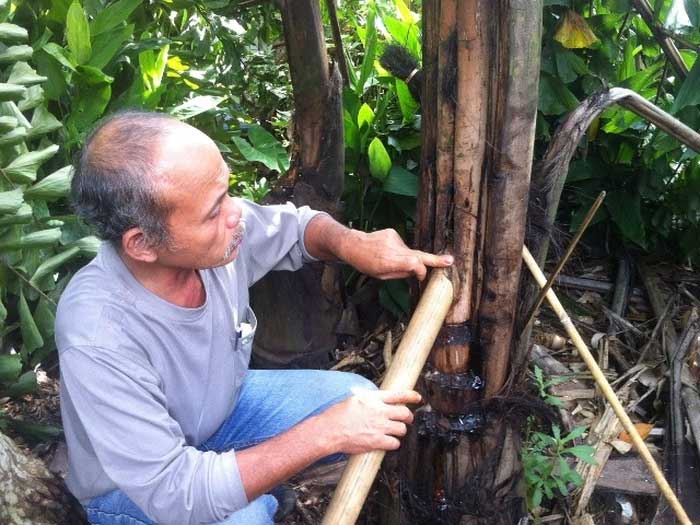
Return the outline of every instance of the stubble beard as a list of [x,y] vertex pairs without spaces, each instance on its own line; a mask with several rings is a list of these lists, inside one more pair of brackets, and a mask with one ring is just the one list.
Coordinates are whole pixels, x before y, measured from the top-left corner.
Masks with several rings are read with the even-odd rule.
[[236,230],[231,241],[226,250],[223,257],[223,262],[228,262],[230,258],[238,247],[240,246],[243,240],[246,230],[245,223],[241,222],[239,226]]

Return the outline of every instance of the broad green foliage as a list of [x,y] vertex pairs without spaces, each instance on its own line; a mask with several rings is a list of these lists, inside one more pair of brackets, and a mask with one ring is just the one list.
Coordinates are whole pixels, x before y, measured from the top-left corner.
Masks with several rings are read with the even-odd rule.
[[[289,80],[284,59],[272,46],[280,37],[281,26],[278,14],[273,4],[246,9],[244,17],[233,2],[219,2],[136,0],[40,0],[35,2],[18,2],[15,18],[30,28],[38,72],[47,78],[46,93],[51,108],[65,125],[57,136],[63,147],[59,154],[66,162],[83,142],[86,135],[100,118],[115,111],[134,108],[165,111],[202,129],[216,141],[233,171],[232,186],[260,188],[253,195],[260,199],[266,186],[256,182],[258,162],[276,173],[286,170],[288,155],[279,139],[268,133],[260,156],[260,144],[253,142],[263,135],[247,134],[266,125],[272,130],[286,128],[289,116]],[[0,98],[13,96],[0,85]]]
[[2,9],[3,17],[0,24],[0,53],[3,57],[1,71],[2,83],[0,109],[0,279],[0,398],[18,396],[32,391],[37,387],[32,367],[42,361],[54,347],[53,337],[56,302],[69,274],[67,263],[81,256],[93,256],[97,241],[77,224],[73,216],[67,215],[61,202],[68,193],[71,175],[71,166],[50,165],[60,148],[51,139],[63,124],[49,111],[44,87],[48,78],[36,72],[32,46],[28,45],[30,34],[8,16],[8,9]]
[[[349,56],[349,73],[350,85],[345,87],[343,96],[346,163],[346,190],[344,195],[346,220],[355,227],[368,231],[389,227],[395,228],[406,238],[414,228],[418,177],[420,138],[420,124],[419,105],[409,91],[404,81],[393,77],[380,66],[379,59],[386,44],[402,44],[419,60],[421,56],[420,16],[408,8],[405,0],[387,0],[382,2],[346,2],[339,16],[344,30],[344,44]],[[402,281],[384,283],[380,292],[380,300],[383,306],[398,316],[408,312],[409,305],[407,284]]]
[[[560,209],[560,219],[573,230],[577,228],[591,204],[601,190],[609,192],[604,207],[599,211],[590,233],[601,239],[623,241],[607,243],[625,249],[643,249],[697,260],[700,251],[695,240],[700,232],[699,158],[695,153],[630,112],[619,107],[613,107],[603,113],[592,126],[572,163]],[[630,88],[674,115],[694,129],[700,129],[700,68],[696,51],[680,44],[682,57],[692,71],[683,83],[670,65],[652,33],[629,1],[594,0],[570,2],[545,1],[544,30],[538,124],[537,153],[542,156],[559,119],[588,96],[611,85]],[[653,1],[658,24],[664,26],[683,41],[696,46],[700,43],[697,2],[674,2],[670,0]],[[683,5],[687,12],[689,21],[683,17]]]

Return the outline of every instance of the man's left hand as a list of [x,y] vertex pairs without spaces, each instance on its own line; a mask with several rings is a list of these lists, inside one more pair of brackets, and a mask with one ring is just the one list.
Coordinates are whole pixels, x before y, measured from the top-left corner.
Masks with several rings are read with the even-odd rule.
[[411,249],[405,244],[397,232],[391,228],[369,233],[361,232],[356,230],[348,231],[343,243],[342,256],[343,260],[361,272],[376,278],[384,280],[405,278],[414,275],[421,281],[426,277],[428,267],[449,267],[453,262],[453,257],[449,255],[438,255]]

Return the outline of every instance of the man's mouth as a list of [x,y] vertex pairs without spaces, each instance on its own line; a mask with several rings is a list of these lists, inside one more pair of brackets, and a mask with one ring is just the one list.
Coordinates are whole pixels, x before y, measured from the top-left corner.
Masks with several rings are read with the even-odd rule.
[[234,234],[231,242],[227,248],[224,255],[224,259],[227,260],[241,244],[243,240],[245,233],[245,223],[241,222],[239,227]]

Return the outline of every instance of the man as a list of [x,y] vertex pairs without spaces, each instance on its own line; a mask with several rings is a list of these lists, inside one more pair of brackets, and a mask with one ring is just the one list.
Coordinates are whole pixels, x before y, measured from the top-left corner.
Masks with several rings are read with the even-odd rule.
[[270,270],[295,270],[308,260],[340,260],[378,278],[425,277],[427,266],[448,266],[451,259],[408,249],[394,231],[363,233],[345,228],[327,215],[289,205],[264,207],[228,196],[229,170],[212,140],[199,131],[162,114],[129,111],[106,120],[89,137],[77,163],[72,188],[76,212],[94,226],[104,241],[97,258],[75,275],[62,296],[57,312],[56,339],[60,357],[62,414],[69,454],[68,486],[85,507],[91,524],[126,524],[271,523],[278,502],[268,492],[294,474],[328,456],[397,448],[413,415],[405,405],[421,401],[416,392],[377,392],[368,381],[352,374],[323,371],[247,371],[257,319],[248,305],[248,287]]

